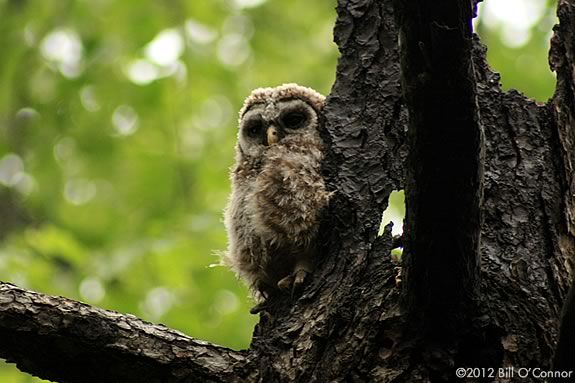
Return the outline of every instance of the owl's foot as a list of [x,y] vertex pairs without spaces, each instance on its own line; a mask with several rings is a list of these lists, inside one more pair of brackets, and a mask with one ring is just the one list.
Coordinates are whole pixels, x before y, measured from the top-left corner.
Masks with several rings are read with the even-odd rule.
[[266,310],[269,306],[268,307],[267,301],[262,301],[264,302],[261,302],[250,309],[250,313],[254,315]]
[[304,269],[297,269],[296,271],[280,280],[277,284],[278,288],[283,291],[289,291],[293,292],[301,286],[305,280],[305,279],[309,272]]
[[255,279],[252,286],[252,291],[254,298],[257,304],[249,310],[251,314],[257,314],[260,312],[265,311],[269,307],[268,303],[268,299],[272,291],[269,285],[259,279]]

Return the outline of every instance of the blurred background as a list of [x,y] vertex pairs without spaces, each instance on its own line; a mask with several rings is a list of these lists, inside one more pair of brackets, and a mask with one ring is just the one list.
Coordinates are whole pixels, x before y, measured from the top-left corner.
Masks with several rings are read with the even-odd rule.
[[[227,244],[221,216],[229,193],[228,171],[233,162],[237,112],[252,88],[296,82],[328,94],[334,80],[338,53],[332,38],[336,1],[280,0],[185,0],[143,1],[131,0],[0,0],[0,213],[0,280],[48,294],[61,295],[172,327],[192,336],[236,349],[248,347],[256,317],[247,313],[252,304],[246,289],[226,268],[214,266]],[[489,48],[488,60],[501,75],[504,88],[515,88],[542,102],[551,96],[555,81],[547,66],[547,53],[555,16],[555,0],[488,0],[482,4],[475,28]],[[40,382],[0,360],[0,382]],[[395,196],[384,220],[392,220],[401,228],[402,198]]]

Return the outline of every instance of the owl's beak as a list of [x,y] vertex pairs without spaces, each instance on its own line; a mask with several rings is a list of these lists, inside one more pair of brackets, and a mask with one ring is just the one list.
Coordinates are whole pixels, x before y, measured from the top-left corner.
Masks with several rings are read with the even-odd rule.
[[278,142],[279,141],[279,137],[278,132],[276,127],[272,126],[270,126],[267,130],[267,145],[271,145]]

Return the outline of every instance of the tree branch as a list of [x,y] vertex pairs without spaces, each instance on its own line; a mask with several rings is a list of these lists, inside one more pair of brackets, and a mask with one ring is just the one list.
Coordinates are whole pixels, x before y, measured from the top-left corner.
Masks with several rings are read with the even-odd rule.
[[406,193],[406,263],[404,303],[412,317],[425,324],[427,333],[445,339],[446,333],[452,333],[455,322],[462,323],[460,317],[474,301],[479,281],[479,241],[481,221],[480,212],[483,172],[483,137],[479,121],[472,59],[472,5],[470,1],[450,0],[437,1],[419,0],[410,2],[396,1],[400,30],[400,42],[402,77],[402,86],[409,113],[408,138],[410,145],[407,168]]
[[0,282],[0,357],[17,364],[19,369],[39,377],[64,382],[187,382],[191,381],[220,382],[245,381],[250,355],[246,352],[238,352],[219,346],[196,340],[163,326],[147,323],[131,315],[125,315],[89,306],[66,298],[50,296],[21,289],[13,285]]
[[[556,131],[561,160],[563,167],[562,181],[566,186],[566,192],[563,199],[561,209],[564,214],[563,218],[564,224],[559,226],[559,232],[563,235],[560,250],[570,262],[569,267],[573,275],[573,265],[575,250],[575,190],[575,152],[573,148],[575,144],[575,75],[573,71],[575,64],[575,2],[571,0],[563,0],[559,2],[557,15],[561,23],[555,27],[549,58],[551,69],[557,73],[557,86],[551,104],[556,124]],[[575,274],[571,286],[563,307],[559,339],[555,350],[554,365],[554,370],[575,370],[575,359],[571,356],[575,345]],[[575,381],[574,377],[568,381]]]

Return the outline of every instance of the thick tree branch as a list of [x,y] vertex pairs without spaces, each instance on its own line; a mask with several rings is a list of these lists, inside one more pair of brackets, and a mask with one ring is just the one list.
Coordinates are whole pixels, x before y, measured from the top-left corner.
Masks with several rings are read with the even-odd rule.
[[[551,69],[557,73],[557,86],[551,104],[557,126],[558,145],[561,150],[562,163],[564,167],[562,176],[566,185],[566,192],[563,199],[564,209],[564,220],[569,234],[575,237],[575,152],[573,148],[575,144],[575,73],[573,69],[575,65],[575,0],[561,0],[558,6],[558,16],[561,23],[555,27],[555,33],[552,39],[551,49],[549,57]],[[575,254],[575,244],[571,243],[571,249]]]
[[400,42],[403,92],[409,111],[408,138],[410,146],[407,169],[406,261],[406,279],[404,295],[407,310],[422,323],[429,334],[445,339],[446,331],[453,335],[453,326],[475,299],[479,280],[479,261],[480,205],[482,189],[482,136],[478,113],[472,57],[472,33],[471,28],[472,6],[471,1],[451,0],[436,1],[421,0],[417,1],[396,1],[400,30]]
[[[575,30],[575,0],[561,0],[558,6],[558,16],[561,23],[556,26],[549,57],[551,68],[557,73],[557,87],[551,104],[556,122],[558,145],[560,149],[560,156],[564,171],[561,175],[566,186],[566,192],[562,200],[563,220],[562,241],[559,250],[566,255],[572,274],[575,255],[575,151],[575,92]],[[575,370],[575,359],[572,354],[575,347],[575,278],[573,278],[570,290],[564,305],[559,338],[554,359],[554,368],[558,370]],[[569,381],[575,381],[574,377]]]
[[0,282],[0,357],[17,364],[18,368],[39,377],[60,382],[203,382],[222,382],[243,381],[246,377],[245,373],[249,358],[247,352],[236,352],[223,347],[192,339],[179,332],[145,322],[131,315],[125,315],[92,307],[66,298],[50,296],[24,290],[12,285]]

